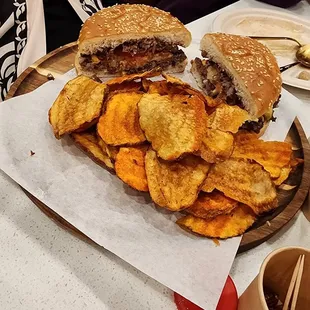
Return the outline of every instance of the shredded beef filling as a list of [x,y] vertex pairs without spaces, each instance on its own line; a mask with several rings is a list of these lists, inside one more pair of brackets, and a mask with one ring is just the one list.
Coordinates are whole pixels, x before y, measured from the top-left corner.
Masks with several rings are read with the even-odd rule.
[[220,69],[218,65],[213,62],[209,60],[204,63],[199,58],[195,58],[194,62],[198,72],[202,78],[203,87],[206,93],[213,98],[221,99],[225,101],[230,105],[237,105],[244,109],[244,107],[241,100],[237,95],[231,79],[224,71]]
[[[244,109],[244,106],[241,100],[236,93],[235,87],[233,85],[231,78],[216,64],[210,60],[202,60],[198,58],[195,58],[194,65],[201,78],[202,85],[203,89],[207,95],[215,99],[220,99],[224,101],[230,105],[236,105]],[[261,129],[264,125],[265,117],[263,116],[256,121],[247,121],[239,128],[241,129],[254,132],[259,133]],[[273,108],[277,107],[280,99],[281,95],[280,95],[277,101],[274,103]],[[275,122],[275,118],[272,115],[271,120]],[[208,56],[204,53],[202,53],[203,58]]]
[[183,62],[186,58],[184,52],[178,49],[178,46],[172,45],[157,39],[146,39],[142,40],[129,40],[120,45],[115,48],[103,48],[93,55],[82,54],[81,56],[80,65],[87,70],[107,70],[111,75],[120,72],[124,72],[128,74],[149,70],[150,70],[156,67],[160,67],[164,69],[170,66],[175,66],[178,64]]
[[252,131],[256,133],[259,133],[261,129],[264,125],[264,117],[261,117],[257,120],[259,121],[247,121],[244,123],[242,125],[239,129],[243,130]]

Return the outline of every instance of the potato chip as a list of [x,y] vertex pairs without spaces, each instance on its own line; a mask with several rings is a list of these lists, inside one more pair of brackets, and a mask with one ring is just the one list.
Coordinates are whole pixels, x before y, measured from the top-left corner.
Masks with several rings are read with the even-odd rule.
[[106,144],[115,146],[130,145],[135,145],[144,142],[146,139],[143,132],[140,127],[139,122],[138,103],[142,96],[142,93],[127,92],[125,93],[116,93],[109,98],[106,104],[106,112],[101,116],[97,125],[97,132]]
[[188,95],[198,96],[206,105],[208,102],[210,97],[205,96],[203,93],[196,89],[192,87],[187,83],[173,76],[169,75],[165,73],[162,73],[162,75],[166,80],[169,84],[171,84],[175,86],[170,92],[171,93],[190,94]]
[[106,82],[107,85],[121,84],[124,82],[128,82],[144,78],[148,78],[158,76],[160,75],[160,70],[156,69],[158,68],[153,69],[153,70],[145,72],[132,74],[128,75],[124,75],[119,77],[114,78]]
[[166,160],[174,160],[187,153],[191,153],[199,150],[205,131],[206,113],[204,109],[204,104],[197,96],[187,96],[181,95],[171,98],[168,96],[161,96],[158,94],[144,94],[139,103],[140,124],[145,133],[147,140],[151,142],[153,149],[157,151],[159,156]]
[[103,104],[103,100],[107,90],[106,85],[97,82],[85,76],[78,76],[66,84],[60,93],[49,111],[49,121],[53,128],[54,134],[57,139],[64,135],[80,130],[85,130],[93,125],[97,121],[101,114]]
[[205,96],[207,102],[207,106],[211,108],[217,107],[219,105],[223,103],[219,100],[216,100],[209,96]]
[[239,144],[247,143],[251,141],[252,140],[256,140],[258,139],[258,135],[257,134],[253,132],[249,132],[244,130],[240,130],[239,132],[234,135],[236,143]]
[[111,169],[114,169],[114,166],[107,154],[103,152],[100,146],[99,145],[97,137],[95,133],[83,132],[85,133],[72,133],[71,136],[75,142],[75,143],[79,145],[81,149],[83,149],[89,156],[92,159],[97,163],[101,165],[103,165]]
[[252,160],[258,163],[263,166],[265,170],[269,172],[272,178],[278,178],[281,172],[281,168],[289,165],[291,159],[292,153],[292,149],[290,144],[285,142],[271,141],[265,141],[255,138],[251,135],[237,135],[235,142],[235,146],[231,157],[240,158]]
[[207,237],[224,239],[236,236],[243,234],[246,230],[252,226],[256,219],[255,215],[250,208],[244,205],[242,205],[235,208],[230,214],[224,215],[220,215],[212,219],[207,220],[190,215],[180,218],[176,223],[181,227],[189,230],[193,232]]
[[164,80],[160,81],[158,81],[152,82],[149,86],[148,93],[151,94],[159,94],[163,96],[164,95],[168,95],[169,93],[168,85],[166,81]]
[[120,147],[119,151],[116,156],[115,165],[115,170],[118,177],[124,182],[136,190],[141,191],[148,192],[148,186],[145,169],[145,156],[148,146],[137,146],[135,147]]
[[165,161],[159,158],[154,150],[150,149],[146,152],[145,165],[147,178],[150,194],[154,202],[160,206],[165,207],[173,211],[177,211],[185,208],[193,204],[197,198],[200,187],[207,174],[210,165],[197,156],[189,155],[179,161],[171,162]]
[[285,167],[281,168],[279,177],[275,179],[273,179],[274,184],[277,186],[281,185],[284,181],[286,181],[289,176],[289,175],[292,170],[292,168],[287,166],[288,167]]
[[240,127],[245,121],[250,119],[248,112],[244,110],[237,106],[231,106],[227,104],[220,104],[215,110],[212,114],[210,114],[207,121],[207,125],[209,128],[218,129],[226,132],[237,133]]
[[257,215],[277,207],[277,196],[274,184],[272,182],[269,173],[264,170],[261,166],[255,163],[250,163],[249,161],[230,158],[225,161],[217,163],[212,166],[208,175],[201,189],[206,192],[211,192],[216,189],[224,193],[225,196],[250,206]]
[[101,139],[99,135],[97,136],[98,140],[98,143],[104,153],[106,153],[111,160],[114,161],[115,161],[116,156],[119,150],[119,147],[115,147],[115,146],[108,145]]
[[185,88],[188,87],[192,87],[189,84],[178,78],[174,76],[167,74],[163,72],[162,75],[165,80],[169,83],[182,86]]
[[141,82],[129,81],[124,81],[123,83],[119,84],[113,84],[109,85],[109,92],[139,92],[142,88],[142,84]]
[[197,153],[206,161],[210,163],[215,163],[215,162],[224,160],[230,157],[232,153],[233,149],[234,139],[232,134],[228,132],[224,132],[216,129],[207,128],[205,136],[202,140],[202,144],[200,149]]
[[218,191],[214,191],[211,193],[200,193],[197,200],[195,201],[193,205],[186,209],[186,212],[194,216],[199,218],[210,219],[222,214],[227,214],[231,212],[238,204],[238,202],[225,196],[224,194]]

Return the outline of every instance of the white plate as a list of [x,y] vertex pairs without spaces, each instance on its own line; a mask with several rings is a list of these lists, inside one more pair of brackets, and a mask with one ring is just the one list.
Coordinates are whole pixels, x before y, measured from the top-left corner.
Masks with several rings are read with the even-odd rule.
[[[214,20],[210,30],[213,32],[224,32],[234,34],[258,36],[283,36],[292,37],[298,40],[303,44],[310,43],[310,20],[303,19],[297,16],[273,10],[261,9],[239,9],[218,15]],[[295,62],[295,53],[298,47],[296,43],[289,41],[267,41],[260,41],[269,47],[276,57],[280,66]],[[310,73],[310,69],[305,68],[300,66],[296,66],[282,73],[282,77],[285,84],[304,89],[310,90],[310,81],[301,80],[297,78],[298,74],[304,70]]]

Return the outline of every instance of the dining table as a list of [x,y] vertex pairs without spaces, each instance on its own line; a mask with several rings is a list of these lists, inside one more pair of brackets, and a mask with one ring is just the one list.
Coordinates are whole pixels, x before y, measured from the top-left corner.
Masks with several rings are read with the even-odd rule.
[[[69,232],[58,225],[43,213],[25,194],[21,187],[17,184],[4,173],[0,171],[0,277],[0,309],[64,309],[68,310],[89,309],[176,309],[172,291],[158,282],[144,274],[104,248],[79,238]],[[286,246],[298,246],[310,248],[310,223],[300,210],[293,219],[270,239],[255,248],[237,255],[231,269],[230,274],[236,286],[239,295],[241,295],[255,277],[265,257],[275,249]],[[194,29],[201,37],[210,30],[212,22],[217,15],[223,12],[243,8],[266,8],[272,10],[280,10],[306,18],[310,18],[310,4],[305,0],[290,8],[283,9],[253,0],[242,0],[190,23],[186,26],[190,31]],[[301,100],[302,106],[310,112],[310,91],[283,85],[285,89]],[[309,138],[310,132],[310,124],[303,122],[304,129]]]

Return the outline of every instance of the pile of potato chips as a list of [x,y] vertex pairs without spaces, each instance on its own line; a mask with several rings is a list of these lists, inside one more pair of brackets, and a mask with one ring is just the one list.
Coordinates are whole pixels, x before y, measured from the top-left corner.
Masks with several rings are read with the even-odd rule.
[[[278,206],[276,188],[287,179],[291,171],[300,161],[293,159],[291,145],[284,142],[266,142],[258,139],[257,135],[246,132],[238,131],[241,125],[250,118],[246,111],[238,107],[216,102],[180,80],[164,74],[159,81],[159,73],[154,71],[141,74],[125,76],[113,79],[105,83],[99,83],[87,77],[79,76],[67,83],[49,111],[49,119],[57,139],[69,133],[76,143],[94,160],[112,170],[124,182],[138,191],[149,192],[152,199],[159,206],[174,211],[182,211],[187,214],[176,221],[180,226],[203,236],[222,239],[242,234],[253,224],[258,216]],[[149,79],[157,76],[156,81]]]

